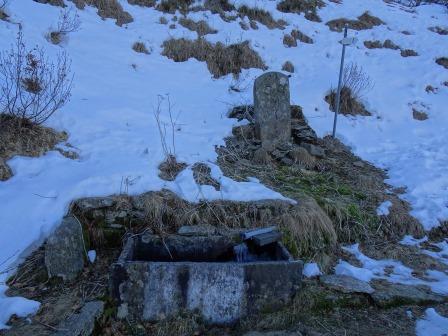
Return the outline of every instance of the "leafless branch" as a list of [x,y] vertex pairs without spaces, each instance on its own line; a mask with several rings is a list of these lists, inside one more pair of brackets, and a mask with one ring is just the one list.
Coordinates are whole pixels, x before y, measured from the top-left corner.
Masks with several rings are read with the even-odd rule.
[[58,54],[56,62],[50,61],[41,48],[37,47],[30,50],[27,49],[23,40],[23,33],[19,31],[16,42],[9,51],[0,52],[0,113],[4,113],[17,118],[21,121],[28,120],[36,124],[40,124],[44,122],[55,112],[67,103],[71,96],[71,91],[73,79],[70,68],[71,62],[68,56],[65,52]]

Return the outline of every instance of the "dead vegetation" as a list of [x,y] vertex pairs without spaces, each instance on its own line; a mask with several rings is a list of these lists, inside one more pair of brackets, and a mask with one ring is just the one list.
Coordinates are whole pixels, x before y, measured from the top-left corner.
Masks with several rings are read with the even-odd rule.
[[448,69],[448,58],[446,57],[441,57],[436,59],[436,63],[442,66],[446,69]]
[[192,167],[193,175],[195,182],[199,185],[207,185],[212,186],[215,190],[219,191],[221,188],[221,186],[219,182],[211,176],[211,169],[208,165],[204,163],[198,162],[199,163],[195,163]]
[[208,34],[216,34],[218,30],[211,28],[205,20],[195,21],[191,19],[183,17],[179,19],[179,24],[188,29],[192,31],[194,31],[198,34],[198,38]]
[[412,57],[419,56],[419,54],[415,51],[411,49],[402,49],[400,53],[402,57]]
[[[362,68],[353,63],[352,63],[344,68],[342,81],[340,99],[340,113],[347,115],[354,115],[370,116],[371,114],[362,103],[361,100],[365,93],[371,89],[373,84],[372,83],[369,76],[364,72]],[[334,112],[336,111],[336,107],[337,89],[332,88],[329,93],[325,96],[325,100],[330,106],[330,110]]]
[[413,108],[412,111],[413,119],[420,121],[423,121],[428,119],[428,114],[426,112],[417,110],[418,109]]
[[150,52],[146,46],[144,42],[138,41],[132,45],[132,48],[135,52],[140,53],[146,54],[150,54]]
[[54,6],[65,7],[65,4],[63,0],[34,0],[35,2],[43,4],[48,4]]
[[434,27],[429,27],[428,29],[433,32],[441,35],[448,35],[448,28],[437,26],[432,26]]
[[154,7],[156,3],[156,0],[128,0],[128,3],[132,5],[137,5],[143,7]]
[[293,64],[289,61],[286,61],[282,66],[282,70],[290,73],[294,73],[295,69]]
[[238,12],[241,18],[248,17],[251,21],[255,21],[260,23],[264,25],[270,29],[276,29],[274,28],[284,29],[286,22],[282,20],[276,20],[272,17],[271,13],[267,11],[257,7],[253,8],[244,5],[238,8]]
[[283,37],[283,42],[284,46],[289,47],[287,48],[295,47],[297,46],[297,42],[295,38],[291,35],[289,34],[285,34]]
[[57,25],[56,29],[50,32],[48,37],[51,42],[56,45],[62,42],[63,39],[70,33],[76,32],[80,29],[81,23],[80,19],[78,14],[73,12],[71,8],[69,9],[65,9],[61,11]]
[[291,32],[291,36],[297,40],[307,44],[313,44],[314,42],[312,38],[303,33],[299,30],[297,29],[293,29]]
[[15,116],[0,114],[0,181],[6,180],[12,176],[12,172],[5,162],[16,155],[32,157],[37,157],[43,155],[48,151],[53,150],[58,143],[67,140],[67,134],[63,132],[58,132],[50,128],[37,125],[27,121],[21,121]]
[[371,41],[367,40],[368,41],[364,41],[364,46],[369,49],[377,49],[384,48],[388,49],[397,50],[401,49],[400,47],[390,40],[388,39],[383,42],[382,42],[378,40]]
[[170,154],[165,157],[165,158],[163,162],[158,166],[159,172],[159,177],[164,180],[169,181],[174,181],[179,173],[186,168],[187,164],[180,162],[177,161],[176,156]]
[[162,0],[161,2],[156,5],[156,9],[165,13],[175,14],[178,10],[180,13],[185,15],[189,11],[190,7],[194,2],[194,0]]
[[243,42],[226,46],[220,42],[213,44],[201,38],[196,40],[180,39],[172,39],[164,41],[162,54],[176,62],[185,62],[190,58],[194,58],[200,61],[207,63],[208,70],[212,73],[215,78],[231,74],[238,76],[242,69],[256,68],[265,69],[267,68],[260,57],[250,46],[248,41]]
[[9,2],[9,0],[0,0],[0,20],[7,21],[9,16],[6,12],[6,8]]
[[301,13],[305,14],[305,18],[311,21],[321,22],[321,20],[317,13],[317,10],[325,6],[325,3],[321,0],[303,0],[299,1],[293,0],[282,0],[277,6],[278,10],[285,13],[297,13],[301,14]]
[[128,23],[133,22],[133,18],[128,12],[124,10],[120,3],[116,0],[70,0],[75,4],[78,9],[84,9],[86,5],[95,7],[99,16],[104,19],[110,18],[115,19],[118,26],[121,26]]
[[384,24],[382,20],[372,15],[368,12],[365,12],[356,19],[358,20],[351,20],[343,18],[332,20],[326,23],[327,27],[328,25],[331,31],[342,32],[346,24],[348,25],[348,28],[356,30],[365,30],[373,28],[374,26],[378,26]]

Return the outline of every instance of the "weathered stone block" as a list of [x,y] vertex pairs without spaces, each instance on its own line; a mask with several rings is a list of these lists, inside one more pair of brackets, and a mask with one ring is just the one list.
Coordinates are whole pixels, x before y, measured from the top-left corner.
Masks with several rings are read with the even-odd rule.
[[289,80],[287,76],[279,72],[268,72],[257,78],[254,84],[254,115],[256,135],[262,142],[263,147],[270,150],[278,143],[289,142],[291,135],[291,112],[290,103]]
[[182,310],[195,311],[200,313],[206,322],[217,324],[231,324],[243,317],[264,310],[277,308],[289,302],[300,286],[302,273],[302,262],[293,260],[284,247],[279,243],[270,244],[264,251],[257,251],[260,259],[252,262],[236,262],[233,240],[226,236],[190,237],[173,235],[162,239],[155,236],[148,235],[141,237],[133,237],[129,238],[119,259],[112,267],[111,291],[118,304],[118,317],[136,320],[149,320],[154,321],[178,314]]
[[82,228],[79,222],[73,216],[69,216],[64,218],[59,226],[50,236],[47,240],[45,250],[45,263],[49,277],[60,277],[65,281],[69,281],[75,279],[84,266],[85,251]]

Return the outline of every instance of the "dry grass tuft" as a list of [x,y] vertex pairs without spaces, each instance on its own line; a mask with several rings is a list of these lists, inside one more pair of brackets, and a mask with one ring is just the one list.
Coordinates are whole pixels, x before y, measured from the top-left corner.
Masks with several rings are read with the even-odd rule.
[[162,0],[158,5],[157,3],[156,9],[165,13],[167,13],[174,14],[179,9],[180,13],[185,14],[189,11],[190,7],[194,2],[194,0]]
[[226,46],[220,42],[213,44],[201,38],[196,40],[176,39],[171,39],[164,41],[162,55],[166,56],[176,62],[183,62],[191,58],[206,62],[209,70],[213,75],[216,78],[230,74],[238,75],[242,69],[257,68],[266,69],[265,64],[257,53],[251,49],[248,41],[243,42]]
[[215,190],[220,190],[221,186],[219,182],[211,176],[211,169],[207,164],[203,163],[195,163],[192,168],[194,180],[199,185],[209,185],[215,188]]
[[373,16],[368,12],[365,12],[355,20],[351,20],[343,18],[332,20],[326,23],[327,26],[329,26],[330,30],[339,32],[343,31],[345,25],[347,24],[350,29],[359,30],[365,30],[373,28],[374,26],[378,26],[384,24],[382,20],[377,17]]
[[296,29],[295,29],[291,31],[291,36],[292,36],[297,40],[301,41],[301,42],[309,44],[313,44],[314,43],[313,39],[308,36],[300,31]]
[[401,50],[401,53],[400,53],[402,57],[414,57],[420,55],[417,52],[411,49],[405,49]]
[[67,140],[67,134],[63,132],[58,132],[50,128],[36,125],[22,120],[22,126],[19,128],[19,121],[17,118],[0,114],[0,180],[5,180],[12,176],[11,171],[5,161],[17,155],[33,157],[38,157],[53,149],[60,142]]
[[284,46],[289,47],[287,48],[295,47],[297,46],[297,42],[295,38],[291,35],[289,34],[285,34],[283,37],[283,42]]
[[285,243],[294,255],[308,255],[316,253],[322,253],[322,251],[332,251],[336,246],[337,236],[332,222],[325,212],[320,207],[315,200],[309,197],[303,196],[298,203],[289,213],[285,214],[281,217],[280,227],[284,235]]
[[441,35],[448,35],[448,28],[436,26],[434,27],[429,27],[428,29],[431,31]]
[[379,41],[380,40],[368,41],[364,41],[364,46],[369,49],[378,49],[383,48],[395,50],[399,50],[401,48],[393,42],[390,40],[388,39],[383,42]]
[[[340,113],[346,115],[352,115],[354,116],[359,115],[366,116],[370,116],[371,114],[365,107],[353,94],[350,88],[344,87],[341,89],[340,104]],[[325,100],[330,106],[330,110],[334,112],[336,111],[336,103],[337,89],[331,89],[329,94],[325,95]]]
[[293,64],[289,61],[286,61],[282,66],[282,70],[290,73],[294,73],[295,69]]
[[150,54],[150,52],[147,48],[145,44],[142,42],[136,42],[132,45],[132,49],[136,52],[139,53]]
[[307,169],[313,169],[316,165],[316,158],[310,154],[309,153],[305,148],[301,147],[294,147],[289,153],[290,158],[296,163],[303,167]]
[[98,14],[102,19],[110,18],[115,19],[118,26],[121,26],[128,23],[133,22],[133,18],[128,12],[124,10],[120,3],[116,0],[70,0],[75,3],[75,4],[78,9],[84,9],[86,5],[92,6],[98,8]]
[[278,10],[285,13],[304,13],[306,19],[317,22],[321,22],[320,18],[317,14],[317,9],[324,7],[325,3],[321,0],[303,0],[299,1],[295,0],[282,0],[277,6]]
[[448,69],[448,57],[442,57],[437,59],[436,58],[436,63],[442,66],[447,69]]
[[159,176],[160,178],[168,181],[172,181],[176,179],[177,175],[187,166],[187,164],[182,162],[177,162],[176,156],[172,155],[168,155],[165,159],[159,166],[159,171],[160,169]]
[[197,22],[191,19],[183,17],[179,19],[179,24],[188,29],[197,32],[197,33],[199,37],[209,34],[216,34],[218,31],[210,27],[207,22],[203,20],[197,21]]
[[159,22],[160,24],[164,24],[164,25],[168,24],[168,20],[163,16],[159,18]]
[[34,0],[35,2],[43,4],[49,4],[49,5],[61,7],[65,7],[65,4],[63,0]]
[[128,0],[128,3],[132,5],[137,5],[143,7],[154,7],[156,3],[156,0]]
[[427,120],[428,118],[428,116],[426,112],[417,110],[414,108],[412,109],[413,115],[413,119],[421,121]]
[[246,16],[252,21],[256,21],[264,25],[270,29],[281,28],[279,29],[284,29],[285,23],[284,21],[276,20],[272,17],[271,13],[260,8],[252,8],[245,5],[238,8],[238,12],[241,18]]

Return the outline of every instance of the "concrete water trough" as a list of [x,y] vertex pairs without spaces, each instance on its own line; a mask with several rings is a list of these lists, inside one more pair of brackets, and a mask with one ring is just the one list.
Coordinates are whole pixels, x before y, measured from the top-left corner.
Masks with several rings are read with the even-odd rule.
[[231,324],[246,316],[262,311],[276,309],[289,302],[300,287],[303,265],[301,261],[295,261],[279,241],[275,231],[256,235],[249,233],[249,237],[243,235],[238,239],[225,235],[194,236],[172,235],[163,238],[148,234],[129,237],[117,262],[112,265],[111,290],[118,306],[118,317],[133,320],[155,321],[178,314],[182,311],[198,312],[206,322],[216,324]]

